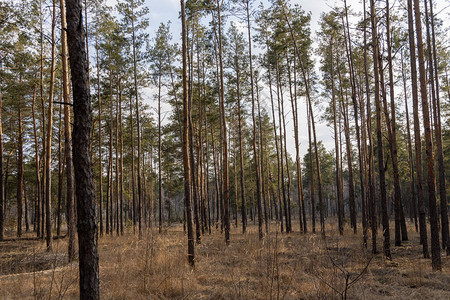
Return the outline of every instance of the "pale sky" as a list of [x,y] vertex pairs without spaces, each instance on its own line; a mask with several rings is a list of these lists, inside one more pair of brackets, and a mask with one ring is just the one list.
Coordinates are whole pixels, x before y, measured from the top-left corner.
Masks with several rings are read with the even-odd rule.
[[[171,29],[174,41],[179,41],[181,29],[179,17],[180,4],[180,0],[146,0],[146,4],[149,9],[149,27],[150,39],[161,22],[165,23],[170,20],[171,22]],[[319,28],[318,23],[322,12],[329,11],[331,6],[343,6],[343,0],[314,0],[310,1],[300,0],[292,0],[291,3],[299,3],[306,12],[311,12],[311,29],[313,42],[316,40],[316,32]],[[299,125],[301,157],[307,152],[308,142],[305,101],[299,101],[299,116],[300,120]],[[317,134],[317,138],[323,141],[326,148],[330,150],[334,148],[334,144],[333,135],[330,129],[326,125],[319,122],[320,108],[316,108],[315,113]],[[293,139],[293,125],[289,114],[287,121],[289,122],[287,130],[288,145],[288,150],[294,158],[295,146]],[[446,16],[440,16],[441,18],[448,19],[450,0],[434,0],[437,6],[436,13],[443,9],[445,10],[440,14],[446,14]],[[354,11],[362,11],[362,0],[347,0],[347,5]],[[262,95],[267,106],[268,100],[268,88],[264,88]],[[152,106],[151,95],[146,94],[147,102]],[[290,112],[287,105],[284,113]],[[318,58],[316,58],[316,65],[320,64]],[[267,2],[263,1],[266,7],[268,7]],[[168,106],[162,109],[170,110]],[[391,0],[391,6],[395,0]],[[255,1],[255,5],[260,1]],[[315,49],[316,44],[312,45]],[[270,111],[269,106],[266,110]]]

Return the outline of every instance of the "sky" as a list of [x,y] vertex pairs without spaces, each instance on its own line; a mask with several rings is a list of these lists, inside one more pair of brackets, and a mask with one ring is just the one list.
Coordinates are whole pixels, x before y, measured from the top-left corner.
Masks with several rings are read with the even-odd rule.
[[[181,27],[179,18],[180,0],[146,0],[146,4],[149,9],[149,27],[150,39],[161,23],[171,22],[171,30],[174,42],[180,41],[180,37]],[[337,6],[343,6],[343,0],[292,0],[291,4],[298,3],[307,12],[311,12],[311,28],[313,43],[313,48],[317,47],[316,41],[316,33],[319,29],[319,22],[321,14],[330,10],[330,7]],[[307,151],[308,143],[306,112],[306,105],[304,101],[299,101],[299,119],[300,153],[302,158]],[[324,107],[316,107],[315,111],[317,138],[322,141],[327,149],[330,150],[334,148],[334,142],[332,130],[321,122],[318,122],[320,111]],[[294,158],[295,149],[293,125],[291,120],[287,125],[287,143],[288,151]],[[448,5],[450,5],[450,0],[433,0],[437,5],[436,13],[443,8],[446,8],[443,13],[448,14]],[[362,11],[362,0],[347,0],[347,4],[353,11]],[[264,87],[261,95],[263,98],[262,105],[265,105],[268,111],[270,111],[268,96],[269,92],[267,87]],[[149,88],[143,98],[152,106],[155,102],[152,101],[151,91]],[[312,53],[317,66],[319,65],[319,59]],[[170,111],[169,106],[165,105],[162,110]],[[290,109],[285,109],[285,112],[290,114]],[[267,2],[263,1],[267,7]],[[260,2],[257,0],[255,4]],[[394,4],[394,0],[390,1]]]
[[[179,18],[180,4],[180,0],[165,0],[161,1],[155,0],[146,0],[146,4],[149,9],[149,27],[150,37],[155,33],[158,28],[160,23],[164,23],[171,22],[171,29],[173,40],[178,42],[180,39],[181,26]],[[311,1],[299,0],[292,0],[291,4],[299,3],[306,12],[311,12],[311,30],[313,34],[313,40],[315,40],[315,32],[319,29],[318,24],[321,13],[330,10],[330,6],[336,5],[341,1],[335,1],[315,0]],[[300,153],[301,157],[307,153],[308,143],[306,105],[304,101],[299,101],[299,131]],[[318,140],[322,141],[327,149],[333,149],[334,145],[334,140],[330,128],[320,122],[317,122],[319,112],[317,108],[315,111],[317,136]],[[287,148],[292,157],[295,157],[295,148],[293,123],[288,116],[287,120]],[[270,113],[269,100],[269,91],[267,87],[264,87],[261,95],[264,98],[262,103]],[[357,0],[348,0],[348,5],[359,5]],[[290,105],[286,104],[285,113],[291,114]],[[147,103],[152,104],[151,96],[147,96]],[[163,110],[169,110],[169,106],[163,106]],[[269,7],[266,1],[265,6]],[[148,93],[152,93],[149,89]]]

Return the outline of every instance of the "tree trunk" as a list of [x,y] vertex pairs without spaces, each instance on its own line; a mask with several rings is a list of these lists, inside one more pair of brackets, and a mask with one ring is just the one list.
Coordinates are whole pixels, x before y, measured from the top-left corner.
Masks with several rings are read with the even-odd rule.
[[193,268],[195,263],[194,256],[194,239],[192,219],[191,198],[191,180],[189,156],[189,118],[190,114],[188,102],[188,89],[187,66],[187,41],[186,28],[185,7],[184,0],[180,0],[181,8],[182,34],[182,60],[183,70],[182,74],[183,86],[183,126],[182,147],[184,171],[184,198],[188,236],[188,262]]
[[81,0],[66,0],[67,6],[66,10],[67,20],[67,32],[73,93],[74,124],[72,145],[73,147],[73,159],[75,175],[77,207],[79,255],[80,289],[80,299],[99,299],[99,275],[97,243],[98,243],[96,218],[95,217],[95,194],[91,160],[89,147],[92,122],[92,116],[90,96],[88,85],[86,55],[84,37],[84,30],[82,26]]
[[381,59],[379,56],[379,47],[377,33],[377,23],[375,11],[375,0],[370,0],[371,13],[372,37],[373,57],[375,89],[376,124],[377,130],[378,163],[379,169],[380,198],[381,206],[383,230],[384,241],[383,248],[385,257],[391,260],[390,244],[389,221],[387,208],[386,187],[385,173],[382,134],[382,127],[381,104],[379,90],[380,92],[379,71],[379,63]]
[[278,59],[278,55],[276,52],[275,56],[276,76],[277,93],[278,107],[278,122],[280,150],[280,179],[282,195],[282,201],[284,209],[285,227],[287,233],[291,232],[290,231],[289,225],[287,197],[286,193],[284,167],[284,161],[285,149],[283,145],[283,138],[282,115],[282,99],[281,101],[282,95],[280,74],[279,67]]
[[[338,136],[337,119],[337,109],[336,104],[335,87],[335,83],[334,79],[335,77],[333,60],[335,59],[331,56],[331,78],[332,90],[333,114],[334,135],[335,141],[335,149],[336,171],[336,196],[339,207],[341,207],[340,203],[343,203],[343,193],[341,187],[340,159],[340,152]],[[330,55],[334,55],[333,54],[333,41],[330,41]],[[340,213],[338,218],[339,222],[339,228],[341,232],[341,224],[342,222]]]
[[403,51],[401,52],[402,68],[402,75],[404,92],[405,100],[405,113],[407,128],[408,153],[409,172],[410,182],[409,200],[410,210],[412,212],[411,217],[414,221],[416,232],[418,232],[417,211],[417,195],[415,179],[414,172],[414,165],[411,138],[410,122],[409,117],[409,112],[407,100],[407,95],[406,78],[403,61]]
[[227,133],[226,120],[224,92],[224,77],[222,51],[222,24],[221,15],[222,5],[219,4],[219,0],[216,1],[217,6],[217,10],[218,18],[217,22],[218,24],[218,43],[219,41],[218,50],[219,57],[220,91],[220,96],[221,120],[222,139],[223,163],[222,167],[223,173],[223,190],[224,212],[225,241],[227,245],[230,243],[230,229],[229,206],[230,202],[229,191],[229,176],[228,153],[228,148]]
[[[293,72],[294,82],[294,94],[291,98],[291,104],[293,117],[294,127],[294,135],[296,155],[296,160],[297,182],[297,191],[299,214],[299,222],[300,232],[307,233],[306,223],[304,202],[304,196],[302,179],[302,175],[300,155],[299,133],[299,128],[298,126],[299,122],[298,115],[297,92],[297,86],[296,71],[297,73],[296,64],[296,58],[294,55],[294,68]],[[289,76],[289,81],[291,81],[291,76]]]
[[[251,37],[250,12],[250,1],[246,0],[245,4],[246,8],[247,26],[248,41],[249,59],[251,95],[252,103],[252,112],[253,134],[253,143],[252,141],[255,169],[256,187],[256,191],[258,215],[258,228],[259,238],[261,241],[263,237],[262,222],[262,208],[261,185],[261,176],[260,165],[256,145],[256,141],[258,137],[256,129],[255,103],[255,99],[253,65]],[[220,26],[220,19],[219,21],[219,28]]]
[[48,113],[47,133],[46,150],[45,169],[46,179],[45,204],[46,226],[46,237],[47,251],[52,251],[52,244],[53,246],[51,219],[52,215],[51,206],[51,153],[53,118],[53,96],[54,92],[55,70],[55,63],[56,41],[55,31],[56,23],[56,0],[53,0],[52,25],[52,53],[50,75],[49,100]]
[[63,83],[64,116],[65,155],[66,161],[66,201],[68,236],[68,256],[69,262],[75,260],[75,230],[74,197],[74,184],[72,158],[72,142],[70,110],[70,91],[68,58],[67,39],[67,33],[65,29],[67,28],[65,0],[60,0],[61,20],[61,39],[62,51],[61,55],[62,59]]
[[19,99],[18,121],[18,125],[17,156],[17,182],[18,180],[17,187],[17,236],[20,238],[22,234],[23,209],[23,178],[24,174],[23,161],[23,141],[22,136],[23,132],[22,127],[22,117],[20,105],[20,101]]
[[429,108],[428,104],[427,91],[426,72],[425,67],[424,48],[422,36],[421,14],[420,9],[419,0],[414,0],[415,25],[416,29],[417,45],[419,66],[420,88],[420,92],[422,104],[423,122],[424,129],[427,160],[427,170],[428,174],[427,178],[429,210],[431,230],[431,248],[432,264],[433,270],[441,270],[440,244],[439,239],[438,218],[436,200],[435,168],[434,165],[434,155],[433,150]]
[[435,101],[433,101],[435,125],[436,153],[438,162],[439,182],[440,207],[441,211],[442,248],[447,250],[446,251],[448,257],[450,254],[450,236],[449,231],[448,208],[448,203],[446,189],[445,169],[443,153],[441,120],[441,113],[440,94],[439,92],[440,88],[438,72],[438,64],[436,56],[437,56],[436,43],[433,8],[433,1],[429,0],[430,7],[432,40],[434,70],[435,88],[436,94]]
[[394,177],[395,199],[395,242],[396,246],[401,246],[401,240],[406,241],[408,240],[406,229],[406,224],[404,223],[403,212],[403,202],[401,192],[400,179],[398,161],[397,148],[396,125],[395,100],[394,87],[394,81],[392,61],[391,39],[390,28],[390,14],[389,1],[387,0],[386,5],[386,16],[388,59],[390,99],[391,119],[389,119],[389,115],[387,112],[387,103],[385,103],[385,109],[386,119],[391,146],[390,148],[391,152]]
[[419,102],[418,97],[417,76],[415,47],[414,30],[413,7],[413,0],[408,0],[408,25],[410,52],[410,61],[411,71],[412,89],[413,107],[414,127],[416,162],[417,189],[418,203],[419,218],[420,238],[420,242],[422,245],[423,254],[424,258],[429,258],[429,254],[427,238],[426,220],[425,209],[423,186],[422,163],[422,147],[419,116]]
[[247,210],[245,190],[245,186],[244,181],[245,181],[244,168],[244,158],[242,144],[242,122],[243,122],[241,114],[242,111],[241,106],[240,73],[240,68],[239,64],[236,59],[235,70],[236,68],[236,89],[238,105],[237,110],[238,108],[238,133],[239,145],[239,149],[240,175],[241,209],[242,227],[242,231],[244,235],[246,233],[247,221],[247,214],[246,210]]
[[[33,96],[32,109],[33,131],[34,141],[35,159],[36,169],[35,167],[36,185],[37,192],[36,195],[36,208],[34,222],[38,238],[41,236],[40,225],[41,220],[40,215],[40,208],[42,200],[41,182],[40,171],[39,172],[40,164],[39,145],[37,133],[36,118],[35,108],[36,106],[36,86]],[[3,181],[1,178],[3,178],[3,158],[2,160],[3,152],[3,142],[2,138],[1,117],[1,113],[0,112],[0,198],[0,208],[3,202]],[[1,111],[1,92],[0,90],[0,110]],[[0,231],[0,242],[1,240],[1,233]],[[0,209],[0,214],[2,213],[2,210]],[[0,223],[0,227],[2,226]]]

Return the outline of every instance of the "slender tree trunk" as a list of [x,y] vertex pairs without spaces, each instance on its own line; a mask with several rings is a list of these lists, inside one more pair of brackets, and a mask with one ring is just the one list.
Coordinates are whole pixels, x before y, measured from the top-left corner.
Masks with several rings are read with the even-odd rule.
[[56,0],[53,0],[52,27],[52,53],[50,75],[49,100],[48,113],[47,133],[46,150],[45,168],[46,178],[45,204],[46,226],[46,235],[47,251],[52,251],[53,240],[52,237],[52,228],[51,224],[52,220],[51,201],[51,153],[53,118],[53,96],[54,92],[55,70],[56,35],[55,33],[56,25]]
[[[161,129],[161,84],[162,86],[161,79],[162,75],[161,72],[158,76],[158,189],[159,211],[159,233],[163,232],[162,231],[162,217],[163,213],[162,206],[162,174],[161,153],[161,134],[162,136]],[[161,61],[160,63],[160,71],[161,69]]]
[[183,126],[182,147],[184,171],[184,198],[188,236],[188,262],[193,268],[195,263],[194,256],[194,239],[192,218],[191,199],[191,177],[189,157],[189,120],[190,114],[188,102],[188,89],[187,66],[187,41],[186,28],[185,7],[184,0],[180,0],[181,8],[182,34],[182,59],[183,71],[182,75],[183,85]]
[[422,104],[423,123],[425,135],[425,140],[427,159],[427,168],[428,174],[427,178],[429,210],[431,230],[431,248],[432,264],[433,270],[441,270],[440,244],[439,239],[438,218],[436,200],[435,168],[434,165],[434,155],[433,150],[429,108],[428,104],[426,76],[424,52],[424,48],[422,36],[421,14],[420,9],[419,0],[414,0],[415,25],[416,31],[418,55],[420,84],[420,92]]
[[141,218],[142,206],[142,198],[141,175],[141,129],[139,107],[139,98],[137,78],[137,52],[136,45],[135,28],[134,21],[135,19],[134,12],[132,9],[131,27],[132,25],[132,39],[133,69],[134,91],[135,95],[136,111],[137,137],[138,150],[137,161],[137,179],[138,207],[137,211],[138,219],[139,237],[141,237],[142,232],[142,222]]
[[[370,220],[372,240],[372,253],[374,254],[378,253],[376,244],[377,230],[376,198],[375,182],[374,161],[374,149],[372,135],[372,117],[370,96],[369,79],[368,67],[367,50],[368,46],[367,41],[367,26],[365,21],[364,32],[364,68],[365,78],[367,115],[367,134],[369,142],[368,157],[368,172],[369,198],[368,196],[369,207],[368,211],[370,216],[369,220]],[[366,4],[365,0],[363,0],[364,19],[368,20],[366,12]]]
[[[4,240],[4,218],[5,200],[4,193],[5,187],[4,189],[3,174],[3,157],[4,153],[3,148],[3,141],[2,118],[2,108],[3,110],[2,101],[2,92],[1,87],[2,83],[0,78],[0,242]],[[36,90],[34,93],[32,110],[33,114],[33,121],[35,137],[35,145],[37,140],[35,126],[35,116],[34,112],[36,95]],[[36,158],[38,159],[38,153],[37,146],[35,146],[36,154]],[[39,174],[38,168],[39,164],[37,162],[36,166],[37,174]],[[39,192],[39,181],[37,181],[38,187],[38,194]],[[39,238],[39,221],[38,224],[38,236]],[[0,62],[0,71],[2,66]],[[38,200],[39,202],[39,197]]]
[[62,119],[63,121],[62,114],[62,106],[60,103],[59,107],[59,111],[58,134],[58,194],[57,198],[56,219],[56,236],[59,237],[61,233],[61,228],[62,220],[61,215],[62,205],[63,183],[64,169],[63,164],[64,164],[63,160],[62,145]]
[[410,61],[411,71],[412,89],[413,107],[414,127],[416,162],[417,189],[418,203],[419,218],[420,238],[420,242],[422,245],[423,254],[424,258],[429,258],[429,254],[427,237],[426,220],[423,186],[422,161],[422,147],[419,116],[419,105],[417,81],[416,50],[414,35],[413,3],[413,0],[408,0],[408,25],[410,52]]
[[[401,246],[401,240],[406,241],[408,240],[406,229],[406,224],[404,223],[403,212],[403,202],[401,193],[400,178],[399,172],[397,148],[396,125],[395,103],[394,84],[394,78],[393,74],[391,41],[390,26],[390,15],[389,0],[386,1],[386,11],[387,43],[388,53],[389,79],[390,99],[391,119],[389,119],[389,115],[386,113],[386,118],[390,138],[392,162],[394,176],[395,200],[395,242],[396,246]],[[387,112],[387,103],[385,103],[385,112]]]
[[377,24],[375,8],[375,0],[370,0],[370,4],[371,10],[370,15],[371,17],[372,33],[373,61],[374,69],[375,93],[376,120],[377,134],[378,160],[379,172],[380,198],[382,215],[383,233],[384,239],[383,248],[385,257],[391,260],[390,243],[389,223],[387,207],[385,173],[383,149],[382,132],[382,123],[380,95],[379,93],[380,89],[379,68],[379,60],[382,60],[379,56],[379,49],[377,33]]
[[261,176],[259,160],[256,146],[257,134],[256,127],[255,104],[255,99],[254,82],[252,50],[251,36],[250,13],[250,1],[246,0],[245,4],[246,8],[247,28],[248,43],[250,76],[250,82],[252,105],[252,112],[253,134],[253,143],[252,141],[255,170],[256,186],[258,217],[258,228],[259,238],[261,241],[263,237],[262,222],[262,208],[261,185]]
[[[344,133],[345,137],[347,161],[348,175],[349,199],[351,225],[355,233],[356,227],[355,197],[353,177],[352,158],[352,153],[350,137],[350,131],[347,93],[345,93],[345,104],[344,101],[344,95],[342,79],[340,70],[338,68],[338,74],[341,98],[340,103],[341,111],[343,116],[344,122]],[[338,199],[342,201],[339,203],[339,230],[341,235],[343,235],[344,225],[344,201],[343,196]],[[343,189],[343,183],[340,189],[344,190]],[[342,176],[340,180],[343,180]]]
[[[120,179],[119,177],[120,183],[119,182],[120,190],[120,232],[122,236],[124,233],[124,217],[123,213],[124,209],[124,191],[123,174],[124,170],[123,165],[123,131],[122,104],[122,99],[120,96],[119,107],[119,125],[120,147]],[[121,92],[120,80],[119,82],[119,89]]]
[[98,125],[99,135],[98,139],[99,147],[98,166],[99,170],[99,185],[98,189],[99,195],[98,199],[99,207],[98,213],[99,217],[100,236],[103,236],[103,172],[102,159],[103,161],[102,150],[102,107],[100,85],[100,72],[99,55],[98,34],[96,34],[95,46],[96,48],[96,58],[97,80],[97,88],[98,108],[99,112],[98,113]]
[[224,79],[222,51],[222,22],[221,15],[222,5],[219,4],[219,0],[216,1],[217,6],[218,40],[218,45],[220,84],[220,103],[221,111],[222,119],[221,117],[222,145],[222,156],[223,161],[222,165],[223,175],[223,191],[224,213],[225,241],[227,245],[230,243],[230,236],[229,229],[230,231],[229,206],[230,202],[229,191],[229,176],[228,153],[227,130],[226,124],[226,120],[224,92]]
[[[337,120],[337,110],[336,101],[335,88],[335,84],[334,77],[335,79],[334,66],[334,58],[331,56],[331,80],[332,90],[333,114],[334,135],[335,141],[335,152],[336,174],[336,190],[337,202],[339,206],[339,211],[341,208],[341,203],[343,203],[343,193],[341,187],[340,158],[340,152],[338,135]],[[330,41],[330,55],[334,55],[333,54],[333,41]],[[341,215],[339,212],[339,218],[338,216],[340,232],[341,230],[341,222],[342,224]]]
[[134,142],[134,128],[133,107],[132,99],[131,96],[129,100],[130,110],[130,137],[131,145],[130,149],[131,153],[131,177],[132,193],[132,207],[131,211],[132,211],[133,227],[133,231],[135,234],[136,225],[137,221],[136,212],[137,207],[136,206],[136,197],[135,176],[135,160],[134,155],[135,157]]
[[63,89],[64,111],[64,125],[65,147],[66,171],[66,199],[68,238],[68,255],[69,263],[75,259],[75,223],[74,200],[74,184],[72,158],[72,133],[70,113],[70,91],[68,58],[67,39],[67,31],[66,33],[67,24],[66,17],[65,0],[60,0],[61,20],[61,37],[62,53],[61,53],[63,77]]
[[[34,222],[37,233],[38,239],[41,235],[40,226],[40,206],[42,201],[41,196],[42,196],[41,185],[41,179],[39,170],[40,166],[39,144],[37,135],[36,116],[36,87],[33,96],[32,109],[33,131],[34,141],[35,159],[36,169],[35,167],[36,187],[37,190],[36,195],[36,206]],[[1,90],[0,92],[0,214],[2,213],[1,206],[3,202],[3,158],[3,141],[2,137],[1,116]],[[2,239],[2,232],[0,232],[0,242]],[[0,223],[0,227],[2,226]]]
[[[46,168],[46,155],[45,153],[47,148],[46,145],[46,114],[45,110],[44,87],[44,34],[43,25],[44,21],[43,6],[43,0],[41,0],[39,10],[40,8],[40,74],[40,84],[39,82],[40,89],[41,111],[42,118],[41,122],[42,142],[42,159],[43,157],[42,166],[41,195],[40,212],[40,224],[39,228],[41,238],[44,239],[45,235],[45,206],[46,180],[46,176],[45,172]],[[6,202],[6,196],[5,199]]]
[[307,115],[308,133],[308,143],[309,159],[310,179],[310,194],[311,210],[312,232],[315,233],[316,231],[316,215],[315,210],[316,206],[315,202],[316,196],[315,192],[315,188],[314,169],[312,141],[311,124],[309,107],[309,103],[307,101],[306,106]]
[[[300,155],[299,133],[299,129],[298,124],[299,124],[298,113],[297,94],[296,63],[296,58],[294,55],[294,68],[293,72],[294,82],[294,94],[291,100],[291,104],[293,117],[294,127],[294,135],[296,155],[296,161],[297,183],[297,191],[299,214],[299,220],[300,232],[307,233],[306,223],[304,202],[304,196],[302,179],[302,175]],[[291,81],[291,76],[289,76],[289,81]]]
[[[352,95],[351,96],[353,105],[356,135],[358,152],[359,170],[360,181],[361,195],[361,199],[364,199],[365,191],[363,181],[363,173],[361,149],[360,129],[359,126],[358,114],[356,94],[356,82],[353,62],[352,47],[352,42],[350,34],[349,24],[348,17],[347,4],[344,0],[345,8],[346,26],[345,26],[348,39],[345,37],[345,44],[347,53],[347,57],[350,69],[350,75],[352,91]],[[357,230],[356,217],[357,213],[356,208],[355,197],[354,192],[352,197],[350,193],[350,216],[353,230],[356,235]],[[353,185],[353,181],[349,184]]]
[[22,116],[20,100],[19,99],[18,122],[17,155],[17,182],[18,180],[17,187],[17,236],[20,238],[22,235],[23,207],[23,177],[24,173],[23,164],[23,141],[22,134],[23,136],[22,123]]
[[241,105],[240,74],[240,68],[239,64],[236,59],[235,70],[236,68],[236,89],[238,105],[238,132],[239,146],[239,150],[240,158],[239,156],[240,168],[240,177],[241,207],[242,227],[242,231],[245,235],[247,224],[247,209],[245,189],[244,159],[242,143],[242,122],[243,122],[241,114],[242,110]]
[[283,155],[285,151],[283,144],[283,138],[282,115],[282,104],[281,100],[282,94],[281,87],[282,89],[281,83],[279,67],[278,58],[278,54],[275,54],[276,58],[275,67],[276,65],[276,81],[277,89],[278,111],[278,121],[280,152],[280,180],[282,195],[282,201],[284,209],[285,227],[286,233],[290,233],[289,225],[288,212],[288,208],[286,190],[285,184],[284,163],[284,157]]
[[411,138],[410,122],[409,117],[409,112],[407,100],[407,95],[406,78],[403,61],[403,51],[401,52],[402,68],[402,72],[403,84],[405,100],[405,114],[407,126],[408,153],[409,172],[410,178],[410,184],[409,199],[410,211],[412,212],[411,219],[414,218],[416,232],[418,232],[417,211],[417,195],[415,178],[414,173],[414,165]]
[[286,126],[285,118],[284,105],[283,93],[282,92],[280,96],[281,106],[281,117],[283,128],[284,148],[285,157],[286,163],[286,172],[288,180],[287,185],[287,200],[286,198],[287,204],[287,228],[288,228],[287,232],[292,232],[291,219],[291,179],[289,165],[289,161],[287,151]]
[[28,202],[27,191],[26,186],[24,181],[23,185],[23,189],[24,203],[25,209],[24,214],[25,228],[26,232],[29,232],[29,219],[28,214],[29,216]]
[[261,199],[264,211],[265,230],[267,235],[269,233],[268,212],[267,201],[266,201],[264,180],[265,176],[264,171],[264,155],[263,138],[263,134],[262,130],[263,130],[261,114],[260,100],[260,96],[258,86],[256,82],[256,97],[258,116],[259,128],[258,126],[259,132],[259,155],[260,163],[259,161],[260,171],[261,193]]
[[436,154],[438,162],[439,182],[440,207],[441,213],[442,246],[446,251],[448,257],[450,254],[450,239],[448,213],[448,203],[446,190],[445,167],[444,163],[442,139],[441,117],[440,88],[438,72],[438,68],[436,44],[436,40],[433,9],[433,1],[429,0],[430,7],[432,40],[434,70],[435,88],[436,94],[435,101],[433,101],[434,111],[436,143]]
[[[276,149],[277,157],[277,190],[276,197],[274,197],[274,201],[276,201],[275,198],[277,198],[280,206],[279,214],[276,212],[276,219],[280,221],[281,231],[283,233],[283,222],[281,208],[281,204],[280,181],[280,157],[278,141],[275,114],[275,110],[273,93],[272,88],[271,65],[271,63],[268,56],[268,72],[269,90],[271,102],[272,118],[273,129],[274,135],[274,140]],[[267,39],[266,44],[269,48],[269,42]],[[276,211],[277,210],[278,204],[275,204]]]

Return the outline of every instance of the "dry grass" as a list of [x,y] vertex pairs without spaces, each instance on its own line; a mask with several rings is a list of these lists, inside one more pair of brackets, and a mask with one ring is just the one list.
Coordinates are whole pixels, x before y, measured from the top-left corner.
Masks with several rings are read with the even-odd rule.
[[[201,244],[196,245],[196,269],[192,269],[187,265],[186,248],[186,238],[180,225],[170,227],[162,234],[150,230],[145,232],[141,240],[131,233],[118,237],[105,236],[99,240],[101,295],[103,299],[340,299],[339,292],[344,292],[346,275],[350,282],[364,271],[361,277],[348,288],[348,299],[450,299],[450,259],[443,256],[443,272],[432,272],[429,260],[421,259],[421,249],[418,243],[418,234],[410,230],[411,241],[404,243],[402,247],[392,247],[393,261],[386,261],[381,254],[374,257],[361,244],[361,237],[346,230],[344,237],[338,237],[336,229],[327,224],[327,236],[324,240],[320,234],[305,234],[293,233],[288,235],[275,232],[275,224],[271,224],[272,230],[263,242],[259,242],[256,227],[251,225],[246,235],[242,235],[240,229],[232,229],[231,244],[226,246],[222,235],[217,231],[211,235],[202,236]],[[0,299],[47,299],[78,298],[78,271],[76,263],[61,266],[61,261],[65,261],[66,240],[56,240],[53,254],[45,254],[45,243],[38,241],[12,241],[0,243],[1,274],[0,279]],[[293,225],[297,230],[298,224]]]

